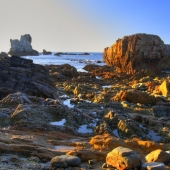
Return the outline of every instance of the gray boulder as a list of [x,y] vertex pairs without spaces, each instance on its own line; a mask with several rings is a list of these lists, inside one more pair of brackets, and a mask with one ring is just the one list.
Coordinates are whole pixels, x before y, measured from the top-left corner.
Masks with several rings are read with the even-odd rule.
[[10,50],[8,54],[13,55],[21,56],[32,55],[39,55],[38,51],[34,50],[33,49],[31,45],[32,39],[30,35],[28,34],[24,34],[26,35],[21,35],[21,36],[20,40],[16,39],[13,39],[15,40],[10,39],[11,46]]
[[81,162],[80,158],[76,157],[77,156],[65,155],[60,155],[62,156],[57,156],[53,158],[52,159],[50,163],[51,166],[56,168],[58,167],[62,168],[63,166],[63,168],[67,166],[65,165],[70,166],[78,166],[82,163]]
[[165,117],[170,117],[170,107],[161,105],[157,105],[152,108],[153,116],[156,117],[162,117],[167,116]]

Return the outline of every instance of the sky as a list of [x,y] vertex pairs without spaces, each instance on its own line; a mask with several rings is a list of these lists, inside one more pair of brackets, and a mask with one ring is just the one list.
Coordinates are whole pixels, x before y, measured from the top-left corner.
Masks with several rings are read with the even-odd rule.
[[20,36],[26,34],[30,34],[32,38],[32,48],[40,52],[42,52],[44,48],[48,51],[59,52],[103,52],[104,48],[110,46],[115,43],[118,38],[122,38],[124,36],[140,33],[154,34],[159,36],[163,40],[165,44],[170,44],[170,24],[169,20],[170,16],[170,0],[93,0],[0,0],[0,51],[8,52],[10,48],[10,39],[20,39]]

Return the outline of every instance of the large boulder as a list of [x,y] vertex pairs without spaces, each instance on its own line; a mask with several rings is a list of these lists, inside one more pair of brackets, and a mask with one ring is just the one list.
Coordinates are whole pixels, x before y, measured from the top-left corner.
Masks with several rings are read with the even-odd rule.
[[110,47],[105,48],[104,51],[103,58],[106,64],[109,65],[113,65],[115,68],[117,72],[124,72],[128,74],[133,74],[143,70],[150,70],[154,73],[158,73],[162,70],[170,69],[170,54],[169,45],[165,45],[163,41],[161,40],[159,36],[155,35],[145,34],[133,34],[135,35],[125,36],[121,39],[119,39]]
[[81,162],[80,158],[76,157],[77,156],[67,155],[60,155],[62,156],[57,156],[53,158],[52,159],[50,163],[51,167],[58,168],[64,168],[68,166],[78,166],[82,163]]
[[24,34],[26,35],[21,35],[21,36],[20,40],[16,39],[12,40],[13,39],[10,39],[11,47],[9,52],[8,53],[8,54],[13,55],[21,56],[34,55],[39,55],[38,51],[34,50],[33,49],[31,45],[32,39],[30,35],[28,34]]
[[170,161],[170,154],[160,149],[158,149],[153,151],[147,155],[146,156],[145,158],[147,162],[162,162],[166,164],[168,164]]
[[134,151],[128,148],[121,147],[117,147],[107,154],[106,161],[107,164],[112,165],[112,166],[122,170],[127,169],[136,168],[140,166],[141,164],[141,159],[139,155]]

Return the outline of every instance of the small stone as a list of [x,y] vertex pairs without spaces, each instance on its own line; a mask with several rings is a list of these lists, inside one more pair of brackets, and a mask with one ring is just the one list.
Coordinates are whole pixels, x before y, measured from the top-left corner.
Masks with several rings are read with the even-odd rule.
[[88,160],[89,165],[94,165],[97,161],[97,159],[91,159],[93,160]]
[[109,168],[109,165],[107,163],[103,163],[102,168]]

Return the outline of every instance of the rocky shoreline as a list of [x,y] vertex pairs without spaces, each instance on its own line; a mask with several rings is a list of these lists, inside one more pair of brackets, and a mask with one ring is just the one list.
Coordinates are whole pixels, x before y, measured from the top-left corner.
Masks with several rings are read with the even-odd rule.
[[[63,169],[67,170],[110,169],[134,169],[150,170],[161,169],[169,169],[170,159],[170,136],[169,132],[170,124],[169,112],[170,108],[170,86],[169,82],[170,78],[170,73],[165,70],[169,68],[169,54],[168,47],[164,45],[158,36],[138,34],[118,40],[112,47],[105,49],[104,56],[107,65],[101,66],[89,64],[83,68],[88,72],[78,72],[76,68],[68,64],[58,65],[49,65],[43,66],[34,64],[32,60],[24,59],[14,55],[10,57],[2,52],[0,56],[0,123],[0,169],[20,169],[48,170]],[[151,60],[142,60],[147,57],[154,57],[158,62],[151,62]],[[152,67],[147,66],[151,63]],[[149,44],[149,47],[143,44]],[[158,68],[159,72],[154,68]]]

